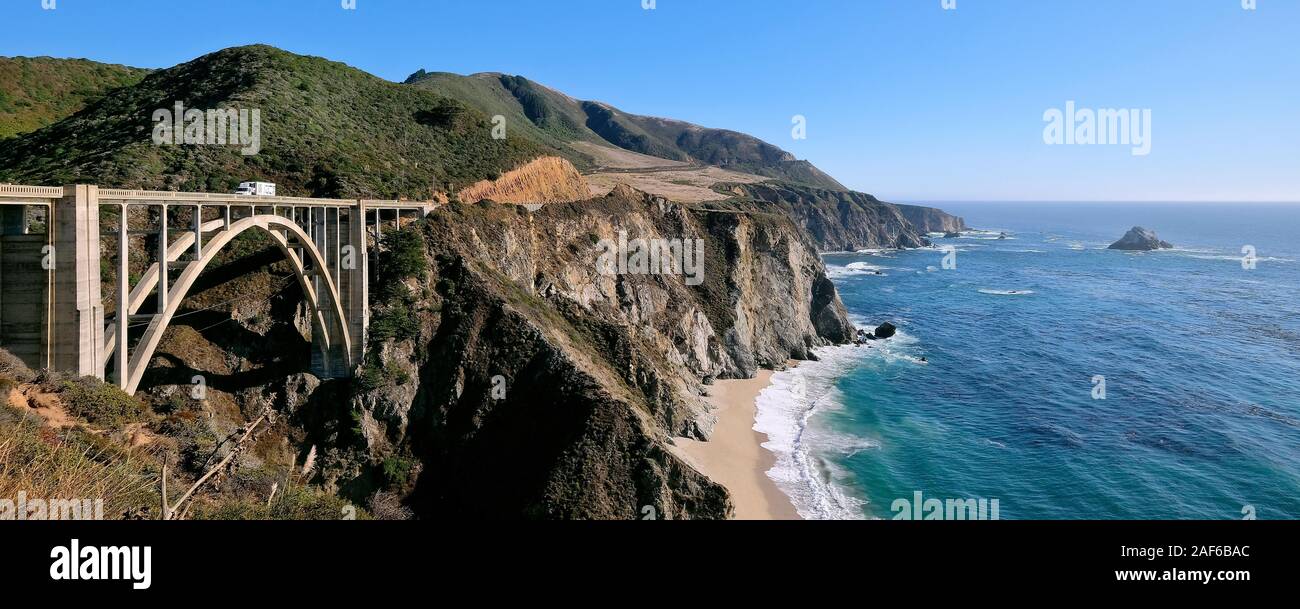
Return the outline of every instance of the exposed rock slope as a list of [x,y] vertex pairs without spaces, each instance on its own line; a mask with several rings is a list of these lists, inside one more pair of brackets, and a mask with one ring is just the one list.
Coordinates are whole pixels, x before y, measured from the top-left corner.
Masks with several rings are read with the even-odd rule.
[[916,229],[922,235],[929,233],[958,233],[968,229],[963,218],[954,216],[936,208],[912,205],[894,204],[902,214]]
[[905,218],[897,207],[879,201],[870,195],[854,192],[829,190],[798,185],[772,182],[773,183],[719,185],[714,188],[741,198],[765,203],[769,211],[783,214],[802,224],[821,252],[850,251],[879,248],[910,248],[928,245],[928,240]]
[[[809,358],[811,347],[847,341],[853,329],[816,253],[797,226],[782,216],[752,211],[710,211],[675,204],[624,187],[599,200],[548,206],[534,215],[514,206],[453,204],[435,211],[424,226],[430,270],[409,282],[413,289],[424,285],[417,338],[376,344],[374,364],[410,381],[366,390],[354,401],[370,458],[410,452],[423,462],[412,501],[422,515],[569,518],[638,518],[651,505],[659,518],[722,518],[733,509],[724,489],[676,459],[664,446],[674,436],[706,436],[712,422],[701,394],[709,378],[751,376],[759,366],[781,367],[789,358]],[[702,281],[694,287],[679,275],[605,275],[597,270],[603,243],[619,242],[623,232],[626,239],[701,239],[704,247]],[[343,487],[364,476],[364,468],[334,472]]]

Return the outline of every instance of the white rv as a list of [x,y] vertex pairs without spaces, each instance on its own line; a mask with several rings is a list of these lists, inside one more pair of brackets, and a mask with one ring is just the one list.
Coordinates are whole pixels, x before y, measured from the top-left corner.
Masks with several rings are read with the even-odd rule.
[[246,196],[276,196],[276,186],[274,183],[260,182],[242,182],[234,194]]

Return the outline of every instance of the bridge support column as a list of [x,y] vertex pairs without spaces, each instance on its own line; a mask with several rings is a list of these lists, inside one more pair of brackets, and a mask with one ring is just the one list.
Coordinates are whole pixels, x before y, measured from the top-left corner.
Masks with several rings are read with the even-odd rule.
[[97,185],[77,185],[65,187],[64,197],[55,202],[49,223],[54,239],[54,276],[52,316],[53,336],[47,343],[47,359],[54,369],[79,375],[103,378],[104,365],[104,315],[101,293],[99,205]]
[[352,361],[355,365],[361,363],[365,352],[369,320],[368,295],[368,251],[366,223],[367,210],[364,201],[358,201],[357,206],[349,210],[345,235],[349,249],[342,258],[342,264],[340,289],[343,311],[348,316],[349,332],[352,343]]
[[124,202],[120,207],[120,220],[118,239],[117,298],[116,310],[117,320],[115,326],[114,380],[120,388],[125,388],[129,380],[129,350],[128,346],[130,319],[130,308],[129,245],[130,241],[129,220],[129,206]]

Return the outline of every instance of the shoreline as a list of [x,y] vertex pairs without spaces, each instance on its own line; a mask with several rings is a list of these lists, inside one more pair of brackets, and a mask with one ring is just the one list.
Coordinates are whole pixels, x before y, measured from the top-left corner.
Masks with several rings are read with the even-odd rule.
[[708,401],[717,409],[712,413],[719,419],[708,442],[674,437],[674,452],[711,479],[727,488],[735,505],[734,520],[801,520],[790,498],[784,494],[766,473],[776,465],[777,455],[761,446],[769,439],[767,435],[755,430],[758,394],[771,385],[773,370],[760,370],[753,379],[719,380],[709,387]]

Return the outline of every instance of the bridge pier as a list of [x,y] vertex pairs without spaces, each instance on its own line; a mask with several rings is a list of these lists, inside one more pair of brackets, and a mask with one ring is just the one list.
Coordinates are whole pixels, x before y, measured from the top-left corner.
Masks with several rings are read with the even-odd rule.
[[102,302],[98,187],[93,185],[66,186],[64,196],[55,202],[48,223],[53,236],[54,278],[51,306],[53,333],[47,344],[47,358],[51,368],[83,376],[104,377],[104,312]]
[[361,364],[366,349],[369,320],[368,269],[368,250],[366,224],[367,211],[365,201],[358,201],[357,206],[349,210],[344,231],[353,250],[344,254],[339,289],[345,314],[348,316],[349,332],[352,343],[351,361],[355,364]]

